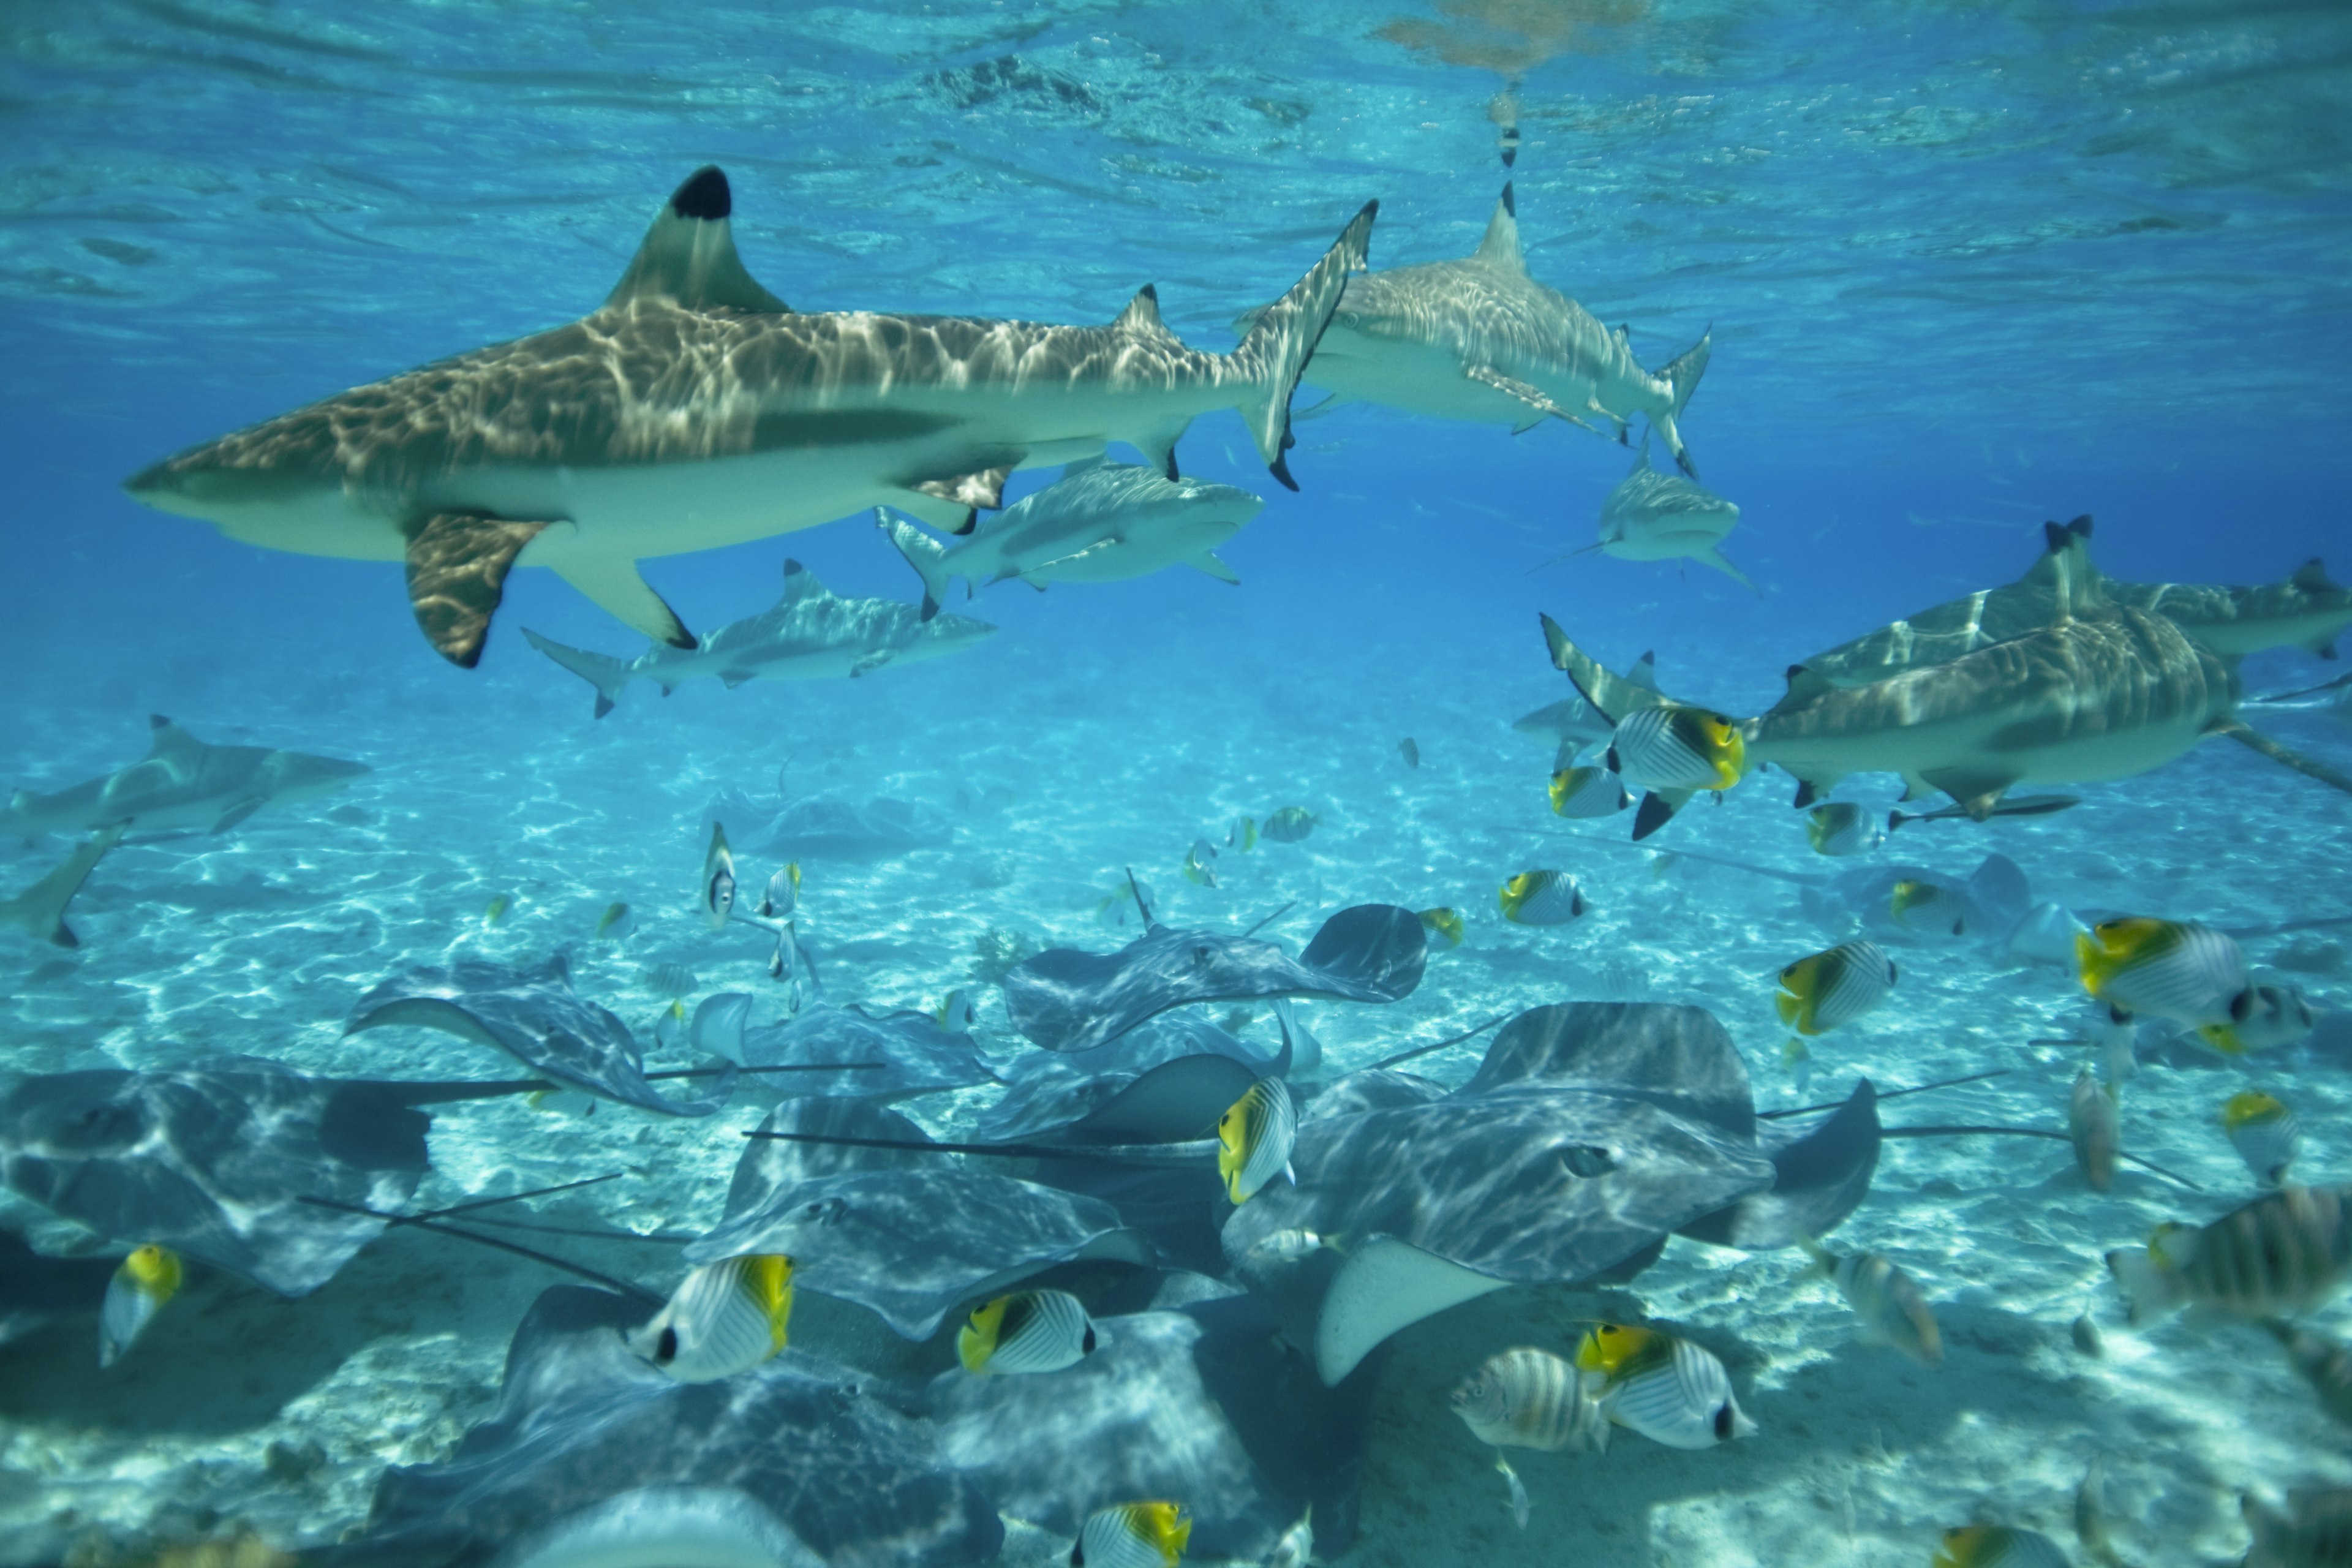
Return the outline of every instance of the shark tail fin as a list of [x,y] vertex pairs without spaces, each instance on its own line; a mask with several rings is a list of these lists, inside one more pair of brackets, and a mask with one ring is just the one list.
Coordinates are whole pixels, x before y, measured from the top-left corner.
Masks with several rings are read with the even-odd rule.
[[884,508],[876,508],[877,524],[888,537],[921,581],[925,592],[919,617],[927,623],[936,617],[947,593],[952,574],[946,568],[947,549],[937,540],[909,521],[891,516]]
[[1653,374],[1659,379],[1666,381],[1673,390],[1670,410],[1651,416],[1651,425],[1667,444],[1681,469],[1694,479],[1698,474],[1679,431],[1678,420],[1702,378],[1711,358],[1712,327],[1692,347]]
[[1246,386],[1246,398],[1238,404],[1262,457],[1276,479],[1292,490],[1298,488],[1287,470],[1286,451],[1292,444],[1290,402],[1305,369],[1339,302],[1349,275],[1367,268],[1370,230],[1378,210],[1378,202],[1367,203],[1313,268],[1278,300],[1259,313],[1228,360]]
[[629,663],[605,655],[580,649],[553,641],[526,627],[523,634],[531,646],[562,667],[590,682],[596,691],[594,716],[600,720],[611,711],[634,673]]
[[2237,721],[2231,721],[2220,727],[2220,731],[2261,754],[2348,794],[2352,794],[2352,777],[2301,753]]
[[77,847],[60,865],[24,892],[0,903],[0,922],[15,925],[47,942],[68,948],[79,947],[79,939],[64,921],[65,911],[99,861],[120,840],[128,824],[115,823]]
[[1566,673],[1580,696],[1603,719],[1613,725],[1635,709],[1670,705],[1670,701],[1651,684],[1615,675],[1576,646],[1552,618],[1545,615],[1538,616],[1554,667]]

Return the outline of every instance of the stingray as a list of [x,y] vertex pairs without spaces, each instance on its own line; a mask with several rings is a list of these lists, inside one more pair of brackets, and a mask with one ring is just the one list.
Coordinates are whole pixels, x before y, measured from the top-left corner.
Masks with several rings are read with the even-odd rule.
[[[1515,1283],[1575,1284],[1654,1256],[1670,1232],[1775,1184],[1777,1171],[1759,1142],[1746,1068],[1723,1026],[1700,1008],[1648,1004],[1570,1004],[1524,1012],[1498,1031],[1471,1082],[1447,1094],[1402,1074],[1357,1075],[1336,1085],[1300,1130],[1293,1158],[1297,1184],[1274,1184],[1235,1210],[1222,1233],[1224,1254],[1252,1288],[1264,1293],[1297,1343],[1311,1347],[1320,1376],[1335,1384],[1390,1333],[1446,1307]],[[1350,1238],[1344,1259],[1319,1248],[1298,1264],[1283,1264],[1269,1239],[1293,1229]]]
[[736,1080],[735,1064],[727,1064],[708,1099],[684,1101],[667,1100],[646,1081],[640,1047],[625,1021],[603,1007],[582,1000],[572,992],[566,958],[559,952],[534,973],[482,960],[459,959],[448,968],[417,967],[378,984],[357,1004],[345,1035],[394,1024],[437,1029],[499,1048],[557,1083],[600,1098],[664,1114],[706,1117],[723,1106]]
[[[777,1549],[794,1539],[830,1568],[959,1568],[989,1561],[1002,1549],[1003,1525],[981,1489],[945,1465],[927,1427],[879,1401],[854,1376],[793,1348],[750,1372],[709,1384],[677,1384],[627,1352],[621,1335],[646,1319],[644,1306],[606,1291],[561,1285],[542,1293],[514,1333],[497,1412],[469,1431],[444,1463],[387,1470],[378,1484],[364,1538],[320,1554],[322,1562],[355,1564],[425,1562],[457,1566],[486,1563],[713,1562],[712,1556],[657,1550],[661,1541],[709,1540],[714,1517],[761,1549],[726,1554],[728,1562],[808,1563]],[[633,1527],[635,1552],[614,1557],[612,1540],[621,1523]]]
[[1881,1152],[1882,1130],[1877,1110],[1879,1095],[1870,1079],[1864,1078],[1843,1105],[1811,1130],[1782,1137],[1768,1136],[1775,1179],[1769,1188],[1742,1195],[1731,1205],[1677,1226],[1677,1234],[1706,1242],[1748,1250],[1770,1250],[1795,1245],[1801,1237],[1821,1237],[1831,1231],[1862,1204]]
[[850,1096],[884,1101],[996,1082],[998,1078],[969,1037],[944,1029],[931,1015],[912,1009],[876,1015],[854,1005],[841,1008],[821,1004],[808,1007],[789,1020],[741,1032],[743,1063],[756,1068],[786,1067],[816,1068],[827,1064],[875,1064],[832,1072],[808,1071],[787,1074],[786,1094]]
[[1259,1563],[1311,1503],[1316,1547],[1328,1560],[1352,1540],[1374,1387],[1368,1378],[1337,1390],[1323,1387],[1297,1353],[1283,1349],[1261,1304],[1237,1295],[1096,1321],[1098,1347],[1087,1360],[1050,1376],[976,1377],[953,1370],[932,1383],[929,1405],[945,1458],[989,1494],[1003,1512],[1072,1537],[1093,1509],[1139,1498],[1181,1500],[1194,1520],[1189,1554],[1201,1559]]
[[1106,1258],[1147,1266],[1155,1258],[1150,1242],[1107,1204],[995,1173],[971,1169],[899,1168],[904,1160],[847,1159],[830,1151],[810,1165],[772,1165],[761,1133],[818,1133],[920,1143],[919,1128],[872,1101],[787,1101],[767,1119],[742,1156],[721,1225],[684,1250],[692,1266],[751,1253],[784,1253],[794,1258],[794,1287],[866,1307],[906,1340],[927,1340],[951,1310],[1063,1262]]
[[252,1280],[285,1297],[300,1297],[318,1288],[386,1226],[382,1214],[405,1204],[428,1169],[425,1104],[513,1091],[510,1085],[406,1084],[315,1079],[261,1058],[228,1058],[196,1068],[142,1072],[110,1069],[50,1074],[21,1080],[0,1099],[0,1178],[15,1192],[123,1246],[159,1244]]
[[58,1321],[97,1315],[118,1262],[114,1258],[48,1258],[37,1253],[18,1236],[0,1231],[0,1345],[5,1345]]
[[1193,1012],[1155,1017],[1091,1050],[1073,1053],[1029,1053],[1016,1058],[1005,1077],[1006,1093],[979,1119],[976,1132],[986,1140],[1048,1140],[1081,1144],[1181,1142],[1211,1135],[1218,1117],[1261,1076],[1286,1076],[1286,1058],[1262,1058],[1230,1033]]
[[1416,913],[1391,905],[1365,905],[1340,910],[1326,921],[1299,959],[1291,959],[1274,942],[1148,923],[1147,933],[1115,954],[1100,955],[1066,949],[1048,950],[1013,967],[1003,978],[1003,991],[1013,1026],[1032,1042],[1052,1051],[1078,1052],[1097,1047],[1164,1011],[1188,1003],[1305,995],[1386,1004],[1411,994],[1421,982],[1426,957],[1425,932]]
[[704,811],[699,835],[707,839],[713,824],[723,826],[739,852],[783,859],[873,859],[944,845],[952,837],[952,826],[925,805],[881,796],[862,805],[835,795],[814,795],[761,803],[738,788],[717,795]]

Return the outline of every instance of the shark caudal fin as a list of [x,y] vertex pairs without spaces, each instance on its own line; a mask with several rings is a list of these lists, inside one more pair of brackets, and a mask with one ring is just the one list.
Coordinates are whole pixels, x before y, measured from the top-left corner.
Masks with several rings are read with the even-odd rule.
[[910,522],[891,516],[884,508],[876,508],[877,527],[885,532],[921,581],[925,591],[919,617],[927,623],[938,616],[952,575],[946,568],[947,550],[936,539]]
[[1605,721],[1614,725],[1637,708],[1672,706],[1671,700],[1655,689],[1654,669],[1649,654],[1634,667],[1636,679],[1617,676],[1575,646],[1551,616],[1538,615],[1541,626],[1554,667],[1566,674],[1580,694]]
[[103,830],[76,848],[64,862],[20,895],[0,902],[0,923],[14,925],[44,941],[68,948],[79,947],[80,939],[65,924],[65,911],[97,864],[121,838],[128,824],[116,824]]
[[557,643],[525,626],[523,634],[531,646],[565,668],[591,683],[596,692],[594,717],[601,719],[612,710],[622,692],[635,673],[627,661]]
[[1672,405],[1667,413],[1651,415],[1652,426],[1667,444],[1683,473],[1696,479],[1696,468],[1679,431],[1678,420],[1704,374],[1711,357],[1712,332],[1711,326],[1696,343],[1665,365],[1652,373],[1657,379],[1666,381],[1672,388]]
[[1346,226],[1330,248],[1286,294],[1259,313],[1228,360],[1246,382],[1247,396],[1238,405],[1264,461],[1277,480],[1294,491],[1298,489],[1286,466],[1286,449],[1292,445],[1290,403],[1306,366],[1339,302],[1349,274],[1364,270],[1368,264],[1369,237],[1379,203],[1369,202]]

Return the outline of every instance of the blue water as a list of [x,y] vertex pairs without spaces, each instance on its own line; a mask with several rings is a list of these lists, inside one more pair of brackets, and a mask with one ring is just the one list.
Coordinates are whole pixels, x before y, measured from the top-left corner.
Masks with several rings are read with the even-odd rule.
[[[17,1071],[172,1065],[229,1050],[342,1076],[499,1072],[481,1049],[441,1036],[341,1037],[355,997],[407,964],[574,948],[582,990],[650,1031],[659,963],[695,966],[705,991],[760,984],[761,943],[693,920],[702,807],[722,787],[913,799],[952,823],[945,847],[812,869],[806,923],[834,998],[929,1006],[960,984],[985,930],[1107,951],[1098,909],[1131,864],[1177,920],[1236,931],[1290,900],[1293,951],[1326,910],[1369,900],[1467,910],[1472,940],[1395,1007],[1311,1010],[1339,1069],[1513,1010],[1574,997],[1699,1002],[1732,1027],[1765,1101],[1789,1104],[1769,974],[1827,940],[1776,883],[1585,845],[1544,808],[1545,758],[1508,721],[1566,693],[1536,629],[1540,609],[1616,667],[1654,648],[1669,691],[1753,712],[1803,655],[2027,567],[2048,520],[2095,514],[2099,565],[2129,580],[2254,584],[2346,549],[2342,499],[2352,485],[2352,19],[2327,5],[1335,4],[332,5],[94,0],[0,7],[1,782],[51,790],[134,761],[158,712],[204,737],[364,760],[375,772],[341,800],[263,816],[235,834],[119,849],[74,905],[75,956],[7,937],[0,1052]],[[1519,437],[1357,406],[1298,426],[1295,496],[1266,477],[1238,419],[1203,417],[1179,448],[1184,470],[1265,495],[1265,511],[1223,551],[1239,589],[1183,570],[1118,585],[997,586],[953,608],[1002,628],[975,652],[853,681],[634,691],[608,719],[520,630],[626,657],[638,640],[547,572],[518,572],[478,670],[452,669],[419,641],[394,566],[267,552],[134,503],[117,487],[154,458],[355,384],[572,319],[604,299],[665,195],[700,163],[726,166],[746,264],[791,305],[1105,322],[1147,281],[1185,341],[1218,350],[1373,196],[1375,268],[1468,254],[1501,182],[1486,104],[1509,75],[1522,102],[1516,199],[1530,268],[1663,363],[1713,327],[1715,359],[1683,423],[1707,484],[1744,509],[1726,549],[1759,592],[1700,568],[1576,555],[1631,453],[1557,424]],[[2068,1542],[2074,1482],[2105,1452],[2119,1543],[2135,1561],[2217,1560],[2243,1549],[2236,1494],[2352,1480],[2340,1436],[2256,1332],[2126,1329],[2099,1253],[2250,1190],[2213,1118],[2224,1094],[2256,1082],[2300,1110],[2308,1181],[2345,1174],[2352,1091],[2320,1037],[2256,1070],[2154,1064],[2126,1092],[2126,1147],[2205,1181],[2202,1206],[2144,1177],[2094,1198],[2056,1143],[1893,1147],[1844,1240],[1899,1256],[1948,1310],[1954,1359],[1935,1373],[1854,1346],[1846,1310],[1793,1258],[1676,1246],[1635,1288],[1641,1309],[1744,1347],[1734,1373],[1763,1439],[1696,1456],[1641,1444],[1523,1462],[1538,1523],[1522,1534],[1444,1392],[1495,1349],[1569,1342],[1594,1299],[1510,1291],[1410,1330],[1382,1394],[1353,1562],[1925,1562],[1942,1527],[2026,1523]],[[288,1306],[215,1276],[101,1378],[81,1320],[0,1350],[0,1563],[103,1562],[244,1531],[291,1550],[356,1528],[383,1466],[436,1461],[490,1407],[508,1332],[548,1276],[393,1237],[318,1297]],[[2050,819],[1920,829],[1908,850],[1958,874],[1997,847],[2069,908],[2252,924],[2345,913],[2346,800],[2220,742]],[[2062,1125],[2078,1052],[2023,1046],[2072,1029],[2076,993],[2063,972],[1932,952],[1908,964],[1902,1008],[1815,1049],[1822,1088],[2016,1068],[1937,1119]],[[433,1201],[565,1179],[599,1157],[649,1157],[665,1172],[594,1211],[646,1229],[713,1218],[750,1106],[712,1126],[486,1112],[437,1124]],[[912,574],[861,518],[739,548],[649,562],[647,577],[698,630],[766,608],[790,554],[842,595],[914,598]],[[1815,870],[1776,780],[1675,825],[1661,844]],[[1179,874],[1192,838],[1296,803],[1323,814],[1307,844],[1225,858],[1214,890]],[[1504,925],[1496,884],[1537,865],[1578,872],[1595,913],[1562,933]],[[2352,959],[2326,935],[2258,946],[2324,1012],[2352,1002]],[[2294,713],[2264,723],[2315,757],[2352,768],[2352,731]],[[2288,649],[2248,660],[2250,690],[2315,682],[2339,668]],[[62,849],[0,847],[0,890],[30,884]],[[644,911],[625,947],[588,941],[613,900]],[[2087,1310],[2106,1327],[2105,1361],[2071,1350],[2066,1325]],[[1007,1059],[1021,1044],[988,994],[979,1037]],[[986,1100],[912,1107],[944,1134]],[[1013,795],[1001,816],[957,813],[992,785]],[[1458,1084],[1477,1047],[1430,1064]],[[310,1443],[316,1468],[264,1463]]]

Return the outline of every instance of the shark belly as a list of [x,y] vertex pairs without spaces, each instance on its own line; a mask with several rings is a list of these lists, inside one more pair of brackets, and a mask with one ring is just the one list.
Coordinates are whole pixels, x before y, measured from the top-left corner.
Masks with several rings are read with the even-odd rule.
[[1423,416],[1487,424],[1523,425],[1532,416],[1528,405],[1465,375],[1464,357],[1444,346],[1407,336],[1360,330],[1336,321],[1326,331],[1307,373],[1307,380],[1343,399],[1366,402]]

